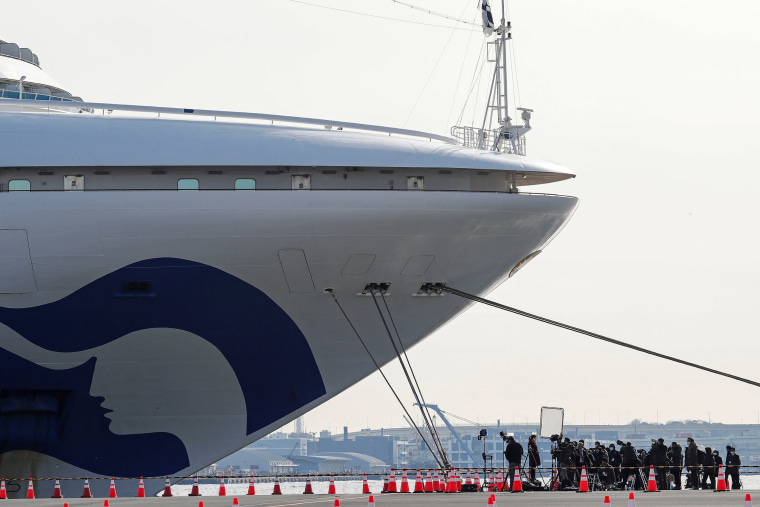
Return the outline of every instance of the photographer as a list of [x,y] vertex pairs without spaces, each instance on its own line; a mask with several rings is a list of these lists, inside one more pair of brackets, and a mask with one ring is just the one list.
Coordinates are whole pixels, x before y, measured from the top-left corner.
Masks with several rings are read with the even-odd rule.
[[654,467],[657,482],[659,490],[668,490],[667,478],[667,457],[668,449],[664,444],[664,439],[661,438],[654,442],[650,451],[651,457],[651,463]]
[[582,439],[578,441],[575,459],[577,469],[580,469],[585,466],[587,468],[591,467],[591,462],[589,453],[585,447],[585,441]]
[[683,463],[682,447],[677,442],[673,442],[668,450],[668,459],[670,460],[671,466],[670,470],[673,475],[675,484],[675,490],[681,490],[681,478]]
[[[621,477],[624,485],[626,484],[629,476],[633,474],[635,477],[638,472],[639,462],[637,450],[632,446],[631,442],[627,442],[621,449],[622,461]],[[635,478],[634,479],[634,485],[635,483]]]
[[512,491],[515,480],[515,473],[517,473],[519,478],[519,469],[523,454],[523,447],[511,436],[506,436],[507,445],[506,450],[503,452],[509,464],[510,491]]
[[566,437],[563,443],[560,443],[558,448],[559,454],[558,458],[561,483],[561,488],[571,487],[573,486],[574,478],[574,447],[571,442],[569,437]]

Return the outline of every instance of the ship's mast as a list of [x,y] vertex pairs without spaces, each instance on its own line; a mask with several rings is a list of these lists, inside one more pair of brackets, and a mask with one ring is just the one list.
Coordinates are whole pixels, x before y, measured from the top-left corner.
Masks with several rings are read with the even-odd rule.
[[[502,13],[501,24],[496,31],[498,37],[495,42],[496,48],[496,54],[494,60],[494,71],[488,101],[484,115],[481,129],[486,130],[492,122],[494,110],[496,113],[498,125],[502,127],[508,124],[511,120],[508,111],[508,83],[507,79],[506,42],[511,39],[511,22],[507,22],[505,18],[505,9],[504,0],[502,0]],[[496,146],[479,146],[482,148],[495,150]],[[499,139],[494,140],[498,143]]]
[[[497,36],[495,41],[488,43],[495,45],[495,56],[488,60],[495,65],[490,88],[482,123],[479,129],[471,127],[461,126],[452,127],[451,133],[453,137],[466,146],[521,155],[525,155],[525,143],[524,134],[531,129],[529,121],[533,110],[519,107],[516,109],[522,112],[523,125],[513,125],[509,113],[507,59],[507,43],[512,40],[511,29],[511,22],[506,20],[505,0],[501,0],[502,13],[500,26],[493,31],[493,22],[490,18],[490,14],[484,14],[484,31],[487,37],[495,30]],[[484,12],[490,11],[486,0],[481,0]],[[489,18],[489,26],[486,26],[486,18]],[[493,127],[495,115],[497,127]]]

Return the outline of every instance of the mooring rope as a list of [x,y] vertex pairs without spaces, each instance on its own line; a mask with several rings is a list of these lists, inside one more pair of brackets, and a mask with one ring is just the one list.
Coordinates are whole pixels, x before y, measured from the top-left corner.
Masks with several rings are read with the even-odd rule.
[[440,290],[477,302],[484,304],[528,318],[581,334],[616,345],[634,350],[670,361],[725,377],[757,387],[760,387],[760,382],[758,382],[721,371],[665,354],[610,338],[606,336],[556,321],[501,304],[454,288],[442,285],[436,285],[436,290]]

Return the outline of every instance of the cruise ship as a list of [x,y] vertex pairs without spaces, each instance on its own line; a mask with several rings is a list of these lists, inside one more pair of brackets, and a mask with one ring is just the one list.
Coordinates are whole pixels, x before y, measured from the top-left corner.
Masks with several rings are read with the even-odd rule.
[[[480,296],[489,293],[542,251],[574,214],[577,198],[525,190],[574,177],[567,167],[525,156],[524,133],[529,130],[530,110],[522,110],[523,124],[514,124],[504,115],[495,128],[455,127],[449,136],[328,120],[225,111],[208,111],[86,102],[60,86],[43,71],[37,55],[13,43],[0,41],[0,359],[0,476],[10,479],[8,491],[25,493],[28,478],[34,478],[38,496],[50,496],[54,483],[42,478],[147,478],[148,493],[162,489],[165,477],[185,477],[264,436],[348,388],[397,356],[381,317],[392,318],[405,347],[411,347],[467,309],[471,301],[430,290],[431,284],[445,284]],[[62,481],[64,497],[81,495],[82,481]],[[104,495],[109,481],[90,481],[96,495]],[[501,43],[507,30],[502,20]]]

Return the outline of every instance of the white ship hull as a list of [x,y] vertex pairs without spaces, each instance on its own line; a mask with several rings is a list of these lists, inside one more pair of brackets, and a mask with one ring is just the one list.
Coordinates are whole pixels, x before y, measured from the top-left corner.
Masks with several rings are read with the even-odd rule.
[[[375,358],[384,365],[394,354],[371,297],[356,296],[368,282],[391,283],[386,301],[406,346],[414,345],[470,304],[456,297],[414,297],[424,282],[439,282],[480,294],[499,284],[522,258],[544,247],[573,213],[577,199],[557,196],[461,192],[294,191],[248,192],[201,192],[101,192],[7,193],[0,200],[0,236],[15,241],[27,234],[33,281],[17,256],[24,244],[5,250],[5,279],[17,284],[35,283],[36,293],[0,295],[0,342],[6,362],[22,367],[5,367],[4,389],[22,388],[32,378],[61,385],[60,408],[47,423],[60,434],[43,442],[33,435],[24,435],[18,449],[3,453],[0,474],[9,477],[187,475],[255,440],[346,389],[375,370],[373,363],[325,288],[331,287]],[[148,291],[123,289],[127,281],[150,282]],[[99,403],[110,411],[95,422],[75,419],[96,415]],[[22,431],[18,422],[9,417],[6,430]],[[251,300],[237,299],[236,290],[250,291]],[[66,410],[66,403],[88,410]]]

